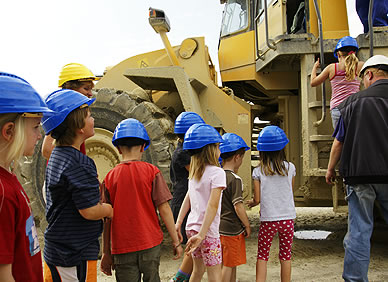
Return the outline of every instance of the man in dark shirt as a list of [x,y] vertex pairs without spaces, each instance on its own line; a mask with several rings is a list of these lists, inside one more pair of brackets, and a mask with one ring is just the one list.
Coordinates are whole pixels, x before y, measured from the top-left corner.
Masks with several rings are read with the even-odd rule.
[[370,258],[370,240],[373,229],[373,210],[375,199],[379,202],[385,219],[388,223],[388,107],[388,56],[376,55],[367,60],[360,72],[365,89],[351,96],[339,106],[341,116],[333,135],[335,139],[332,146],[326,177],[326,182],[331,185],[335,177],[335,167],[341,158],[340,173],[344,178],[346,186],[346,198],[349,212],[348,221],[348,231],[344,239],[344,245],[345,251],[343,277],[345,281],[368,281],[368,270]]

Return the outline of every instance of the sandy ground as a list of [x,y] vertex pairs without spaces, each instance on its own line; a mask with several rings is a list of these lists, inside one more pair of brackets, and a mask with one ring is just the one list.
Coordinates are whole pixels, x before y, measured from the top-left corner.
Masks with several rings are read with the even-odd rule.
[[[295,231],[308,230],[323,230],[332,232],[327,239],[323,240],[298,239],[294,238],[292,263],[292,281],[343,281],[341,277],[342,272],[344,252],[342,244],[342,241],[347,229],[347,214],[335,214],[331,208],[297,208],[297,217],[295,225]],[[388,239],[388,225],[377,224],[372,238],[371,261],[369,269],[369,281],[388,281]],[[255,268],[257,248],[257,238],[259,222],[258,214],[257,210],[250,210],[249,216],[253,231],[251,237],[247,239],[246,245],[247,253],[247,264],[238,267],[237,276],[239,282],[255,281]],[[179,266],[180,262],[172,260],[172,252],[169,239],[166,237],[163,243],[160,270],[161,281],[167,281],[173,277]],[[276,236],[271,249],[268,267],[267,281],[280,281],[280,265],[278,259],[278,240]],[[98,281],[115,281],[114,277],[108,277],[99,271],[98,277]],[[207,281],[206,273],[202,281]]]

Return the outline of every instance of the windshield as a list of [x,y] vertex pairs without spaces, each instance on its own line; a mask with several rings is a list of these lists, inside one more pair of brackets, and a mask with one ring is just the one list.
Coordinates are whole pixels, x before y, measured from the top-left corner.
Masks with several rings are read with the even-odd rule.
[[247,28],[248,24],[248,0],[228,0],[225,7],[223,14],[223,18],[221,32],[221,36],[223,36],[231,34]]

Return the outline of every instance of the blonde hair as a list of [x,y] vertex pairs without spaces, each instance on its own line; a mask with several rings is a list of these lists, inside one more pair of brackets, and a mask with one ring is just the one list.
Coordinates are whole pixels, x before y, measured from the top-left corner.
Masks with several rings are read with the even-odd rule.
[[354,51],[338,51],[341,57],[345,57],[345,79],[348,81],[350,81],[354,80],[356,76],[357,76],[356,71],[358,64],[359,61]]
[[2,129],[5,124],[12,121],[15,125],[14,135],[9,143],[4,147],[0,149],[2,151],[6,151],[4,162],[7,164],[11,164],[11,171],[15,170],[18,164],[18,162],[23,156],[26,142],[25,125],[25,118],[20,115],[21,114],[15,113],[8,113],[4,114],[0,114],[0,128]]
[[263,174],[267,176],[279,175],[284,176],[288,175],[288,170],[285,165],[285,162],[289,163],[286,159],[284,149],[283,149],[279,151],[259,151],[260,162],[258,166],[259,166]]
[[217,155],[218,155],[218,143],[212,143],[214,144],[209,144],[203,147],[201,151],[198,153],[191,156],[190,166],[189,173],[189,179],[194,179],[198,181],[200,180],[204,172],[206,165],[209,165],[220,166]]

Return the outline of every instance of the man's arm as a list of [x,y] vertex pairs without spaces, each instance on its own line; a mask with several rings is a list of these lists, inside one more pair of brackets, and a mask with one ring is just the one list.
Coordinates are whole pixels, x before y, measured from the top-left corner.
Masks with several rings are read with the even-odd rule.
[[335,171],[335,167],[339,161],[340,159],[341,154],[343,145],[343,143],[339,141],[335,138],[331,148],[330,157],[327,170],[326,177],[326,183],[331,184],[333,184],[336,175]]

